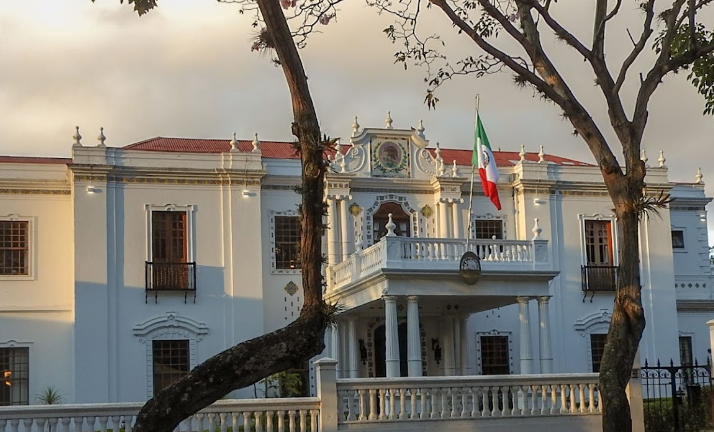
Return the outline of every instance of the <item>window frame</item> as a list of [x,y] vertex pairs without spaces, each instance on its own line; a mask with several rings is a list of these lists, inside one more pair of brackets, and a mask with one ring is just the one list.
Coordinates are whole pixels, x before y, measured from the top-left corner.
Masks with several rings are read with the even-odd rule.
[[[159,337],[151,340],[152,360],[152,368],[153,396],[155,397],[161,390],[187,375],[191,369],[191,355],[190,340],[188,339],[177,338],[165,339]],[[181,343],[182,347],[181,348],[186,350],[182,355],[185,361],[185,370],[180,371],[178,372],[183,372],[183,375],[175,377],[171,382],[161,388],[157,388],[157,377],[167,375],[167,373],[159,373],[157,376],[157,365],[156,361],[157,353],[157,344],[166,343],[172,344]]]
[[506,337],[507,343],[508,375],[513,374],[515,371],[513,345],[513,340],[511,332],[499,331],[495,329],[488,332],[476,332],[476,339],[475,343],[476,351],[476,368],[482,376],[483,374],[483,356],[482,337]]
[[476,238],[476,227],[479,222],[487,221],[491,222],[500,221],[501,223],[501,239],[496,240],[507,240],[507,232],[506,215],[494,215],[490,213],[483,215],[473,215],[472,213],[471,220],[470,229],[468,234],[472,240],[492,240],[492,238]]
[[[278,268],[276,256],[277,250],[277,242],[276,240],[277,236],[276,217],[294,217],[299,219],[299,215],[297,211],[292,210],[280,211],[275,211],[271,210],[269,213],[270,217],[270,250],[269,248],[271,267],[271,274],[301,274],[302,270],[301,268]],[[298,238],[298,247],[300,241]]]
[[610,236],[612,247],[612,260],[611,267],[619,267],[618,256],[618,251],[619,249],[617,236],[615,235],[617,231],[617,218],[613,215],[608,215],[596,214],[592,215],[578,214],[580,225],[581,261],[581,266],[588,266],[587,254],[586,221],[610,221]]
[[173,211],[186,213],[186,263],[195,263],[195,217],[196,205],[185,205],[181,206],[173,204],[159,205],[145,204],[146,221],[145,225],[146,235],[146,251],[145,262],[152,262],[153,258],[153,211]]
[[[588,353],[590,359],[589,363],[590,371],[594,373],[599,373],[602,362],[602,356],[604,353],[605,345],[606,343],[607,333],[597,332],[593,332],[588,335],[589,345]],[[602,351],[600,354],[600,359],[596,362],[595,355],[595,349],[596,345]],[[601,347],[599,341],[597,345],[593,343],[593,338],[594,336],[598,338],[603,337]]]
[[10,274],[4,275],[0,275],[0,281],[36,280],[36,275],[37,261],[36,257],[37,245],[37,228],[36,217],[28,216],[22,216],[15,214],[8,214],[10,215],[0,216],[0,222],[26,222],[28,239],[27,244],[27,265],[28,269],[27,274],[20,274],[14,275]]
[[686,249],[686,231],[684,228],[678,227],[673,227],[672,226],[671,231],[673,237],[675,232],[680,232],[682,237],[681,239],[682,241],[682,246],[680,247],[675,247],[674,244],[674,239],[672,236],[672,251],[675,253],[682,253],[687,252]]
[[9,349],[15,350],[20,349],[27,350],[27,376],[25,380],[26,384],[26,393],[27,399],[26,403],[17,403],[5,405],[0,404],[0,406],[21,406],[30,404],[31,387],[30,372],[32,369],[32,343],[28,342],[18,342],[14,340],[10,340],[0,344],[0,350]]

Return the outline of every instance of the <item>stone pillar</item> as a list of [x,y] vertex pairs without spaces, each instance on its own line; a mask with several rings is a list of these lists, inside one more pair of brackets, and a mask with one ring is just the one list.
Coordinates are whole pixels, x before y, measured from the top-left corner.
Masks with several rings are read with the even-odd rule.
[[349,357],[347,362],[348,366],[349,374],[348,373],[349,378],[358,378],[358,373],[359,369],[358,362],[358,351],[356,331],[356,325],[355,318],[349,318],[347,324],[347,340],[348,348],[347,346],[348,357]]
[[343,368],[340,359],[340,350],[339,326],[339,322],[335,322],[331,329],[332,340],[331,343],[332,352],[331,356],[336,362],[336,374],[338,378],[343,377],[341,372]]
[[453,210],[452,219],[453,233],[453,237],[457,239],[463,238],[463,225],[460,216],[459,200],[455,200],[452,204],[452,212]]
[[349,224],[350,218],[349,219],[348,202],[349,196],[343,196],[340,200],[340,230],[342,242],[341,243],[341,251],[342,261],[346,261],[351,251],[350,247],[351,243],[350,235],[355,229]]
[[320,401],[321,412],[319,416],[319,430],[323,432],[337,432],[338,428],[338,419],[340,410],[338,401],[336,379],[337,378],[336,369],[337,361],[329,358],[324,358],[315,362],[317,380],[317,395]]
[[519,321],[520,343],[520,374],[529,374],[533,373],[533,363],[530,320],[529,305],[529,297],[516,297],[519,305]]
[[400,366],[398,330],[396,296],[384,296],[385,322],[385,348],[386,378],[401,377]]
[[461,372],[463,376],[471,375],[471,369],[469,361],[468,350],[468,344],[469,340],[468,331],[468,316],[463,316],[458,319],[459,324],[461,327],[461,338],[460,342],[461,346]]
[[[338,263],[338,259],[339,241],[337,236],[338,232],[337,221],[337,208],[335,198],[329,196],[327,197],[328,207],[328,227],[327,234],[328,242],[327,240],[328,254],[328,265],[334,265]],[[339,376],[339,362],[337,368]]]
[[551,346],[550,332],[549,308],[548,304],[550,297],[546,296],[538,297],[539,317],[539,340],[540,362],[540,373],[545,374],[553,373],[553,358]]
[[443,199],[438,203],[439,219],[439,238],[449,238],[448,208],[447,210],[448,203]]
[[419,314],[418,301],[418,296],[408,296],[407,315],[407,337],[408,377],[422,377],[422,364]]
[[444,367],[444,376],[454,376],[456,371],[455,367],[454,350],[454,316],[446,316],[444,319],[443,342],[442,346]]

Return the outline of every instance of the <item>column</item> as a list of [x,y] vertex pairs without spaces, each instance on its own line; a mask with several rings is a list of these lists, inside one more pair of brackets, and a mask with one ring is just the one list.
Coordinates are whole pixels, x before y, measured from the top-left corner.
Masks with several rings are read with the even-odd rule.
[[331,328],[331,333],[332,339],[331,344],[332,352],[331,357],[337,361],[336,370],[337,378],[342,377],[342,363],[340,357],[340,351],[339,328],[339,323],[335,322]]
[[455,366],[454,371],[454,375],[460,375],[462,366],[461,362],[462,358],[461,354],[462,350],[461,341],[461,332],[460,317],[456,316],[453,320],[454,338],[454,362]]
[[358,352],[356,332],[356,325],[355,318],[349,318],[348,323],[347,330],[348,358],[348,362],[349,378],[358,378],[358,372],[359,368],[358,363]]
[[446,316],[444,319],[443,344],[442,344],[444,368],[444,376],[455,376],[454,347],[454,320],[453,316]]
[[453,225],[453,238],[459,239],[463,237],[463,225],[460,216],[459,200],[455,200],[452,204],[452,209],[453,213],[452,217]]
[[441,199],[438,204],[439,218],[439,238],[449,238],[448,229],[449,228],[448,219],[447,203],[445,199]]
[[418,296],[408,296],[407,315],[407,339],[408,377],[422,377],[422,365],[421,346],[418,303]]
[[341,248],[342,261],[347,260],[350,252],[350,234],[355,230],[349,223],[348,200],[350,196],[342,196],[340,200],[340,218]]
[[469,361],[468,350],[469,337],[468,336],[468,325],[467,327],[468,319],[468,315],[460,316],[458,321],[459,321],[461,328],[461,342],[460,340],[461,348],[461,372],[463,376],[471,375],[471,369]]
[[[334,265],[338,263],[337,257],[338,251],[337,228],[337,219],[336,214],[337,208],[335,198],[329,196],[327,197],[328,209],[328,225],[327,236],[328,240],[327,244],[328,250],[328,265]],[[339,364],[338,367],[338,376],[339,374]]]
[[396,296],[384,296],[385,310],[385,344],[386,376],[389,378],[396,377],[400,377],[400,362],[399,351],[398,328],[397,317]]
[[533,373],[533,362],[531,340],[531,333],[529,307],[528,308],[529,297],[516,297],[519,305],[519,322],[520,344],[520,374],[529,374]]
[[551,347],[549,313],[549,307],[548,305],[550,297],[546,296],[538,297],[539,317],[539,334],[540,368],[540,372],[543,374],[548,374],[553,373],[553,359]]

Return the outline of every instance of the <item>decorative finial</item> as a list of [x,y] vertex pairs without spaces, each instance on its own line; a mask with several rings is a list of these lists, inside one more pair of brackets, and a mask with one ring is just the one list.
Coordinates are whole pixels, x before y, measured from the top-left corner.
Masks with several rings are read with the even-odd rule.
[[237,151],[237,136],[235,132],[234,132],[232,136],[232,138],[230,142],[230,151]]
[[424,133],[425,129],[423,125],[423,122],[420,118],[419,123],[417,130],[419,136],[423,138],[425,137]]
[[458,172],[457,163],[455,159],[453,160],[452,171],[452,177],[458,177]]
[[443,159],[441,156],[441,151],[439,142],[437,142],[436,145],[435,153],[436,157],[435,157],[437,173],[437,176],[443,176],[444,172],[444,166]]
[[521,149],[519,153],[520,161],[522,162],[526,160],[526,156],[525,147],[524,145],[521,145]]
[[106,147],[105,143],[106,139],[106,138],[103,132],[103,127],[100,127],[100,133],[97,138],[99,142],[98,147]]
[[643,148],[643,150],[641,150],[641,160],[644,162],[645,166],[648,166],[648,158],[646,154],[646,152]]
[[660,150],[658,161],[659,162],[659,166],[660,168],[664,168],[665,166],[666,159],[665,159],[663,150]]
[[539,225],[539,218],[535,218],[535,224],[532,230],[534,236],[531,240],[539,240],[543,239],[540,236],[542,229]]
[[352,136],[356,136],[359,132],[360,126],[358,122],[358,118],[356,115],[354,118],[354,121],[352,125]]
[[696,181],[697,182],[695,183],[700,184],[704,182],[702,180],[703,176],[701,172],[701,168],[699,167],[697,170],[696,177],[695,175]]
[[75,140],[74,145],[82,146],[81,141],[82,137],[79,131],[79,126],[77,126],[75,127],[76,131],[72,138]]
[[388,111],[387,116],[385,119],[385,128],[388,129],[393,129],[392,122],[393,124],[393,121],[391,117],[391,111]]
[[540,147],[540,150],[538,154],[539,160],[538,162],[541,163],[541,162],[545,162],[545,158],[544,147],[542,144]]
[[388,213],[388,222],[385,226],[385,227],[388,231],[386,235],[387,237],[391,237],[396,236],[394,230],[396,226],[393,221],[392,217],[392,213]]
[[255,132],[254,139],[252,142],[253,147],[252,152],[254,152],[255,153],[260,151],[260,142],[258,138],[258,134],[256,133]]

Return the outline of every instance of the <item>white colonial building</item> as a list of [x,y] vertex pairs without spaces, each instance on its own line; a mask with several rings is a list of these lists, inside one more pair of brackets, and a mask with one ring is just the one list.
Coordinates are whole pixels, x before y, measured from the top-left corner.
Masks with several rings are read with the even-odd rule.
[[[98,145],[83,144],[77,132],[71,158],[0,157],[0,381],[0,405],[36,403],[36,396],[51,385],[69,402],[109,402],[142,401],[207,358],[239,342],[282,327],[297,317],[302,303],[297,206],[300,166],[290,143],[226,140],[155,138],[118,148],[105,146],[103,133]],[[355,122],[350,138],[331,158],[334,171],[328,175],[325,193],[329,210],[324,248],[327,257],[325,298],[344,305],[337,328],[328,331],[326,355],[338,359],[338,377],[473,375],[597,371],[610,316],[617,269],[616,221],[597,166],[538,152],[496,152],[502,210],[497,211],[476,183],[473,208],[469,213],[471,151],[431,147],[420,124],[417,129],[394,129],[389,118],[384,128],[362,128]],[[704,186],[699,175],[695,183],[672,183],[663,156],[648,168],[648,191],[669,193],[677,199],[657,217],[643,219],[640,230],[643,299],[648,324],[641,345],[641,359],[686,362],[706,359],[709,345],[707,323],[714,310],[714,289],[709,262]],[[469,250],[480,258],[481,273],[478,282],[469,286],[459,274],[460,259]],[[233,395],[252,396],[254,389],[244,389]]]

